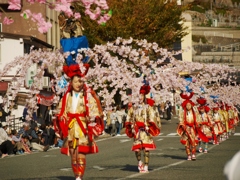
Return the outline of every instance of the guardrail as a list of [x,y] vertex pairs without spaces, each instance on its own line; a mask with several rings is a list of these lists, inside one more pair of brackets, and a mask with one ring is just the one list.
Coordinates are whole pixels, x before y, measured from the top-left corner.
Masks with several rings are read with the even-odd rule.
[[19,131],[21,127],[22,127],[24,123],[21,119],[21,117],[19,117],[15,118],[15,115],[12,115],[8,117],[7,123],[9,127],[9,129],[14,129],[18,131]]

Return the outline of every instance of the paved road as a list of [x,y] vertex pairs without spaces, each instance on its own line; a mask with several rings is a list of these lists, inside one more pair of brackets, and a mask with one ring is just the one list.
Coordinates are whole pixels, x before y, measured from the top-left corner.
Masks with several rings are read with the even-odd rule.
[[[218,145],[209,145],[209,154],[197,153],[197,161],[187,161],[184,146],[180,145],[179,138],[175,132],[177,125],[177,120],[175,118],[170,122],[162,119],[162,131],[160,136],[154,138],[157,145],[157,149],[151,152],[149,170],[150,168],[150,173],[146,174],[140,174],[137,170],[137,164],[134,153],[130,151],[132,143],[132,140],[125,136],[99,138],[97,141],[100,153],[87,156],[87,168],[85,173],[84,180],[121,180],[125,179],[138,180],[176,180],[183,179],[188,180],[192,179],[197,180],[212,180],[216,179],[221,180],[226,180],[226,178],[223,174],[223,167],[240,149],[240,127],[238,126],[236,133],[227,140]],[[59,149],[52,149],[47,152],[36,152],[30,155],[19,155],[12,157],[7,157],[0,160],[0,180],[40,180],[44,179],[55,180],[74,180],[70,164],[70,157],[65,156],[60,154]]]

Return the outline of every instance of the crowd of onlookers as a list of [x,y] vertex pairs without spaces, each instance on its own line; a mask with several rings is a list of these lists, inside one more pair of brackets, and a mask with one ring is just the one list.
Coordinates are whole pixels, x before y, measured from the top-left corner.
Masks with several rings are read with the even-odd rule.
[[61,147],[62,143],[59,136],[58,135],[55,131],[51,123],[47,125],[40,125],[36,122],[32,120],[31,121],[27,123],[25,122],[20,130],[18,131],[14,129],[11,130],[6,122],[1,122],[0,127],[0,157],[13,156],[11,155],[27,154],[31,153],[34,151],[40,151],[45,152],[49,150],[49,148],[60,147]]
[[[127,106],[123,106],[117,105],[119,106],[113,106],[113,108],[112,109],[108,111],[103,107],[104,111],[104,121],[105,129],[104,133],[107,133],[111,135],[112,136],[120,136],[126,120],[127,116],[128,107]],[[160,118],[170,121],[172,117],[173,111],[173,106],[170,101],[167,101],[154,106],[155,109],[156,107],[156,112],[158,112],[160,116]]]
[[[34,117],[31,121],[26,121],[25,119],[27,112],[27,108],[25,108],[23,112],[23,116],[22,121],[24,122],[22,127],[17,131],[16,129],[12,129],[6,122],[6,117],[11,113],[10,111],[7,113],[3,111],[0,111],[0,117],[2,118],[0,122],[0,157],[10,156],[15,155],[26,153],[28,154],[34,151],[47,151],[51,148],[57,148],[61,147],[63,142],[60,137],[60,136],[54,129],[52,119],[48,117],[46,118],[46,122],[42,124],[38,124],[38,123]],[[102,135],[108,134],[112,136],[121,136],[127,116],[128,107],[119,105],[114,107],[110,110],[106,110],[103,106],[104,124],[105,128]],[[168,101],[153,107],[159,112],[161,118],[168,120],[171,120],[172,108],[172,104]]]
[[120,136],[121,134],[121,130],[122,130],[124,126],[124,122],[126,121],[126,115],[127,117],[126,110],[124,107],[116,106],[118,107],[113,107],[112,110],[107,111],[105,108],[103,112],[104,116],[104,121],[105,129],[104,133],[107,133],[113,136]]

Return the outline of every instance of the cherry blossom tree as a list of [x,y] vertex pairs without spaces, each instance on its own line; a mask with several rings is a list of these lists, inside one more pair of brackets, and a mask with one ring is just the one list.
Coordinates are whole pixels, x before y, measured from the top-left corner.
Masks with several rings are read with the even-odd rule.
[[[80,49],[76,60],[83,68],[82,61],[86,55],[90,58],[91,67],[88,73],[85,77],[86,84],[96,90],[105,103],[110,109],[115,95],[118,91],[121,96],[121,100],[125,105],[129,102],[138,104],[139,98],[139,90],[144,81],[148,81],[156,103],[170,99],[172,90],[186,92],[186,86],[199,96],[204,96],[212,107],[213,102],[210,96],[217,96],[223,101],[231,105],[240,104],[239,86],[234,75],[229,75],[236,73],[236,69],[226,66],[218,64],[205,64],[179,61],[174,58],[174,56],[190,49],[187,49],[175,52],[171,52],[166,49],[162,48],[155,42],[148,42],[144,39],[139,40],[130,38],[126,40],[120,37],[115,40],[102,45],[96,45],[91,49]],[[61,50],[47,51],[41,49],[37,50],[32,49],[30,53],[21,57],[17,57],[0,71],[0,81],[17,63],[20,67],[16,72],[16,82],[6,94],[14,99],[22,86],[27,72],[27,69],[36,63],[41,64],[38,68],[33,83],[30,87],[31,91],[29,95],[30,99],[27,102],[29,106],[29,114],[37,110],[37,99],[36,95],[40,92],[39,88],[44,74],[44,70],[48,68],[49,64],[55,64],[55,69],[54,74],[55,80],[51,83],[56,84],[57,93],[54,101],[59,103],[59,96],[65,92],[67,87],[65,83],[64,87],[62,81],[66,81],[66,77],[62,76],[62,67],[67,56],[73,52],[68,52],[63,54]],[[82,0],[78,1],[68,0],[57,0],[53,2],[49,2],[45,0],[25,0],[29,3],[39,3],[44,4],[49,8],[56,11],[64,11],[67,15],[80,17],[80,14],[73,14],[70,8],[72,2],[80,3],[89,17],[101,23],[106,22],[110,17],[106,10],[109,9],[105,0]],[[52,26],[46,22],[41,14],[33,13],[29,10],[25,10],[21,15],[25,18],[29,18],[36,22],[41,33],[45,33]],[[21,6],[21,0],[9,0],[9,9],[18,10]],[[185,80],[181,75],[182,72],[188,72],[194,81],[190,82]],[[12,19],[5,17],[3,21],[7,24],[13,23]],[[220,83],[227,79],[229,84],[223,85]],[[132,90],[131,96],[126,93],[128,88]],[[209,86],[212,82],[214,82],[214,86]]]
[[[53,1],[49,0],[24,0],[27,2],[31,4],[35,3],[44,4],[46,5],[46,7],[54,11],[60,12],[64,12],[68,17],[73,16],[76,18],[80,18],[81,16],[82,15],[78,12],[74,13],[73,12],[70,7],[72,3],[76,3],[84,9],[85,14],[89,16],[91,19],[96,21],[100,24],[104,23],[110,19],[111,15],[107,11],[109,8],[107,3],[106,0],[57,0]],[[42,14],[37,12],[31,12],[29,9],[22,11],[21,16],[26,19],[30,19],[37,24],[39,32],[41,33],[45,33],[52,27],[51,23],[46,21]],[[13,10],[21,10],[22,1],[20,0],[8,0],[8,9]],[[13,18],[7,16],[9,15],[1,8],[0,9],[4,14],[4,18],[0,13],[0,18],[3,18],[3,25],[4,24],[8,25],[15,22]]]
[[[239,88],[236,82],[236,77],[228,75],[238,70],[219,64],[205,64],[179,61],[174,58],[175,55],[182,53],[182,51],[176,52],[170,52],[166,49],[159,47],[157,43],[150,43],[145,40],[138,40],[117,38],[114,42],[110,42],[105,45],[96,45],[91,49],[80,49],[76,60],[83,69],[82,61],[84,58],[83,53],[90,57],[92,66],[85,77],[86,84],[96,90],[101,99],[103,99],[108,109],[114,102],[114,96],[118,91],[121,96],[121,100],[125,105],[129,102],[138,104],[139,96],[139,90],[142,85],[144,80],[148,81],[151,87],[151,91],[157,104],[170,98],[172,90],[186,91],[186,85],[197,94],[194,98],[201,96],[206,98],[211,106],[213,106],[213,100],[209,97],[213,95],[220,97],[220,99],[228,104],[232,105],[240,103]],[[61,86],[62,77],[62,66],[66,58],[71,52],[63,54],[60,50],[50,51],[44,51],[40,49],[38,50],[33,50],[29,53],[21,57],[16,57],[12,62],[8,63],[0,73],[0,79],[18,63],[20,66],[16,74],[19,78],[12,89],[8,91],[7,95],[12,95],[14,100],[24,80],[28,68],[35,63],[41,64],[38,68],[31,89],[30,99],[28,101],[31,110],[35,111],[37,108],[36,94],[39,94],[39,85],[44,74],[44,70],[51,64],[56,64],[54,74],[57,93],[54,100],[56,104],[59,100],[59,95],[66,91],[67,86]],[[189,72],[194,80],[191,84],[181,76],[181,72]],[[231,84],[235,83],[235,87],[227,84],[223,86],[221,81],[227,78]],[[130,96],[126,93],[128,88],[133,92]],[[207,87],[209,82],[215,82],[214,86]],[[169,63],[163,64],[168,59]]]

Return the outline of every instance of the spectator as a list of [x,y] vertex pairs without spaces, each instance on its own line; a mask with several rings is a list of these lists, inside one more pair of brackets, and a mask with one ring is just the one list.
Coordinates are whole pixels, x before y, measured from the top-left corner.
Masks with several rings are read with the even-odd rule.
[[21,136],[28,136],[28,132],[30,128],[29,124],[27,123],[25,123],[22,127],[22,129],[21,127],[16,136],[18,138]]
[[122,110],[119,105],[117,108],[116,114],[117,120],[119,124],[118,128],[116,125],[117,131],[117,136],[120,136],[121,135],[120,131],[121,132],[123,125],[122,127],[123,124],[122,119],[123,121],[123,117],[127,115],[125,112],[125,111],[122,107]]
[[55,133],[55,144],[54,142],[55,146],[56,147],[57,147],[61,148],[63,144],[63,141],[58,133]]
[[[24,109],[23,112],[22,118],[21,118],[23,122],[26,122],[27,121],[26,118],[28,114],[28,104],[26,104]],[[31,118],[33,119],[29,122],[31,122],[31,126],[33,126],[37,124],[37,116],[36,112],[33,112]]]
[[13,142],[14,140],[14,145],[13,152],[16,154],[23,154],[23,145],[21,141],[22,133],[18,139],[17,135],[17,131],[15,129],[11,131],[11,137]]
[[42,126],[42,131],[43,129],[42,138],[44,139],[44,143],[43,143],[45,146],[48,145],[52,146],[54,144],[55,134],[55,129],[54,131],[53,127],[51,123],[49,124],[45,125],[47,126],[43,125]]
[[107,123],[108,115],[107,117],[107,112],[104,108],[103,113],[103,117],[104,125],[104,129],[105,129],[102,134],[104,135],[107,128],[108,128]]
[[14,155],[13,151],[14,145],[15,144],[13,140],[12,142],[12,138],[8,136],[7,131],[6,133],[7,126],[6,122],[2,122],[2,127],[0,127],[0,156],[2,157]]
[[111,124],[111,120],[110,116],[112,112],[112,110],[107,110],[106,112],[107,116],[106,125],[105,129],[106,133],[111,134],[111,128],[112,130]]
[[51,122],[52,124],[52,113],[51,106],[48,106],[48,107],[45,113],[44,117],[44,121],[47,126],[48,123],[48,126]]
[[23,149],[24,153],[28,153],[27,154],[31,153],[32,146],[31,145],[30,140],[29,142],[29,137],[27,136],[22,136],[21,141],[23,145]]
[[4,107],[2,102],[0,105],[0,121],[2,122],[6,122],[6,117],[10,115],[11,113],[11,107],[10,110],[8,113],[6,112],[5,111],[3,107]]
[[165,107],[167,116],[166,120],[171,120],[172,110],[172,106],[170,101],[168,101],[170,100],[166,101]]
[[22,121],[25,122],[26,122],[26,117],[28,114],[27,110],[28,112],[28,105],[26,104],[23,111],[22,117]]
[[44,142],[41,135],[42,135],[42,130],[39,131],[38,125],[37,127],[36,125],[34,129],[32,128],[29,130],[28,130],[27,134],[28,132],[28,136],[32,146],[32,148],[40,151],[47,151],[49,149],[49,145],[44,146],[44,144],[43,146]]
[[166,118],[165,113],[165,103],[163,102],[161,102],[159,106],[160,106],[159,109],[160,107],[160,112],[159,115],[160,113],[160,118]]
[[117,130],[115,125],[116,125],[117,118],[116,109],[117,108],[113,108],[111,114],[110,113],[111,127],[111,135],[114,136],[116,135],[116,130]]

